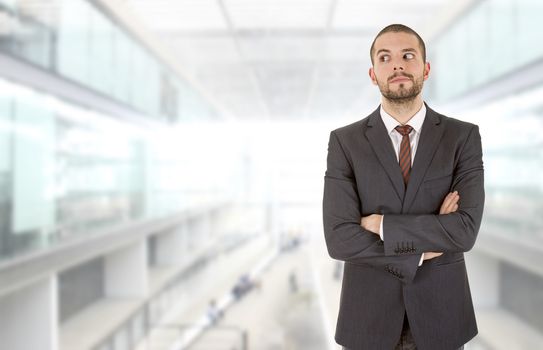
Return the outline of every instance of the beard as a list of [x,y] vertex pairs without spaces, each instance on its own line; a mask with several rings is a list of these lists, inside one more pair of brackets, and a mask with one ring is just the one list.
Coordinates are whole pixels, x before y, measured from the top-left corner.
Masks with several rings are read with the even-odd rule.
[[[419,95],[422,90],[423,84],[423,76],[416,78],[409,74],[398,74],[389,78],[387,82],[384,83],[378,80],[377,81],[379,89],[384,98],[395,104],[402,104],[411,102]],[[396,84],[398,85],[398,89],[394,91],[390,89],[388,81],[389,81],[399,76],[403,76],[408,78],[412,81],[411,87],[407,88],[405,83]]]

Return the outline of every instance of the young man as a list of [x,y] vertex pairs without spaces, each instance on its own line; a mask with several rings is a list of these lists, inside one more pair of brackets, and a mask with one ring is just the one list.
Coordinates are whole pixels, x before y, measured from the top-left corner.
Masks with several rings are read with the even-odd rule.
[[481,222],[484,203],[484,175],[480,134],[476,125],[447,117],[436,112],[423,102],[421,94],[424,81],[429,78],[430,64],[426,61],[425,44],[418,34],[407,26],[395,24],[386,27],[378,33],[370,49],[372,65],[368,74],[382,94],[381,105],[366,118],[331,132],[329,142],[323,204],[324,230],[328,251],[332,258],[345,261],[340,307],[335,338],[338,343],[351,350],[390,350],[394,349],[449,350],[462,349],[464,344],[478,334],[463,254],[473,247]]

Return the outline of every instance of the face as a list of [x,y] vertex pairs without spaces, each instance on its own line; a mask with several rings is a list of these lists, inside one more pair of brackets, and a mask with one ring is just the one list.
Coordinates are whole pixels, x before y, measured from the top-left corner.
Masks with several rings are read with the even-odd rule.
[[422,53],[417,38],[411,34],[400,32],[396,33],[390,32],[382,35],[375,41],[373,57],[374,63],[373,67],[369,71],[370,77],[374,85],[378,85],[382,95],[389,100],[399,103],[412,101],[422,92],[423,82],[428,79],[431,64],[423,62]]

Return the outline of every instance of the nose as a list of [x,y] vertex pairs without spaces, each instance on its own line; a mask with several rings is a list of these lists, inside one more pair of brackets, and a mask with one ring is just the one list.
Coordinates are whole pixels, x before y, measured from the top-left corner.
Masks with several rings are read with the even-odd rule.
[[401,70],[402,71],[405,69],[401,66],[395,66],[394,69],[394,71]]

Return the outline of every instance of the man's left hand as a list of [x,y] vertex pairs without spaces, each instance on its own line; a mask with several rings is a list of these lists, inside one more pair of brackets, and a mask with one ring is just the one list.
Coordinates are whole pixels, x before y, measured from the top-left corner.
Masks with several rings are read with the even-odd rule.
[[371,214],[371,215],[364,217],[362,217],[361,222],[361,226],[366,230],[376,234],[379,235],[379,231],[383,215],[377,214]]

